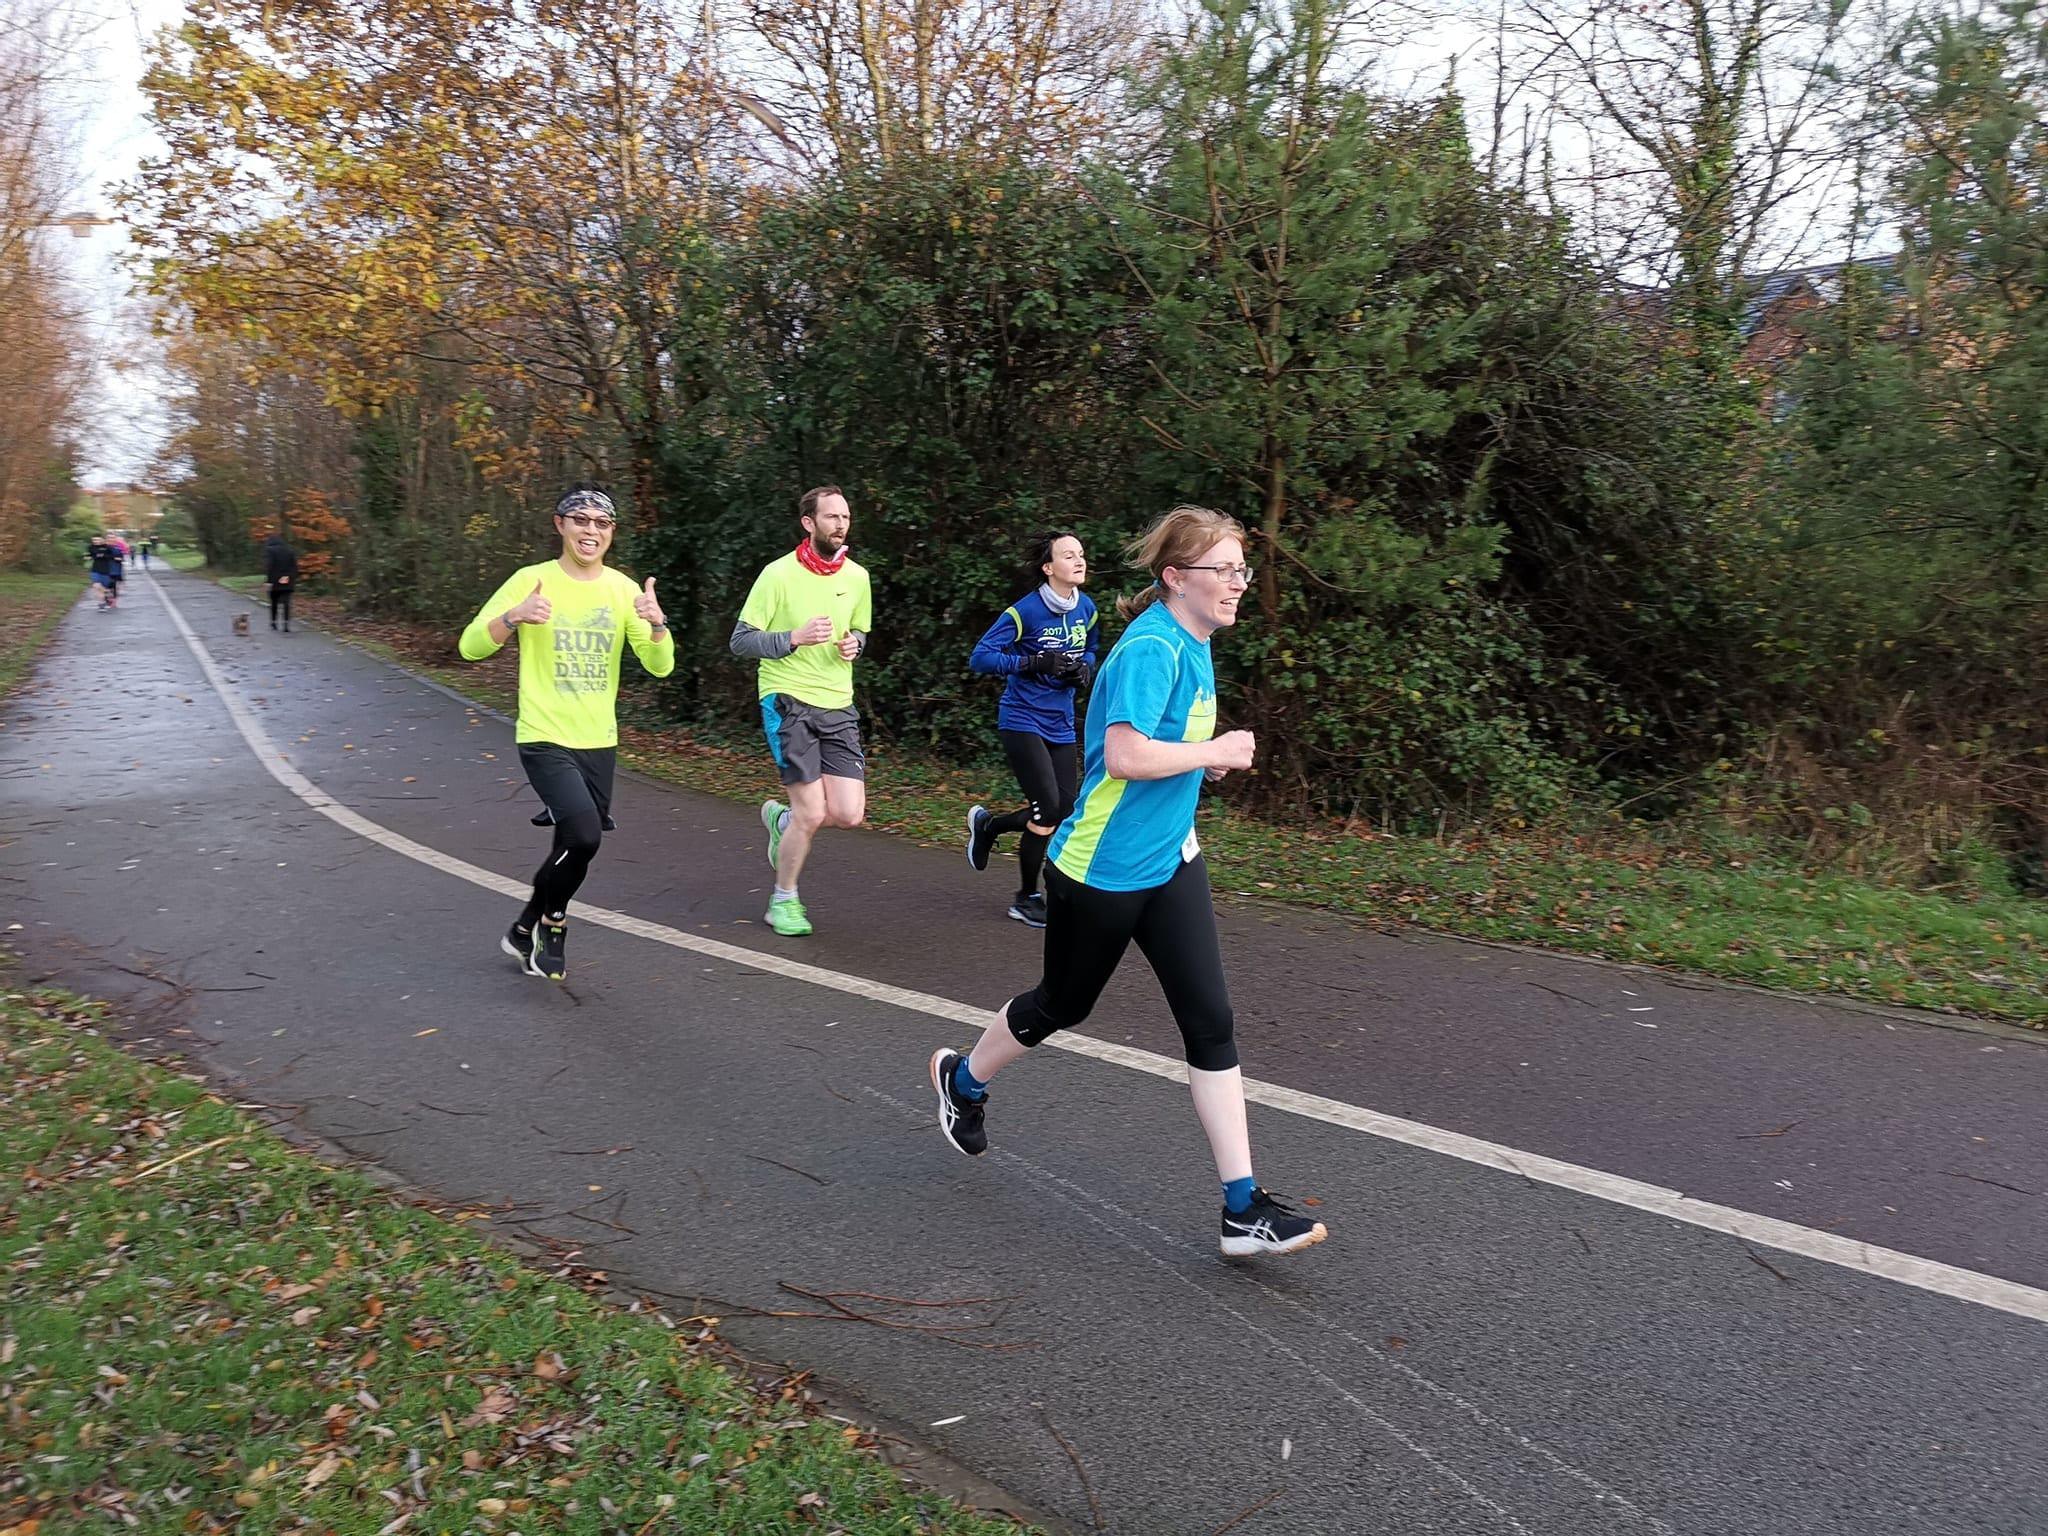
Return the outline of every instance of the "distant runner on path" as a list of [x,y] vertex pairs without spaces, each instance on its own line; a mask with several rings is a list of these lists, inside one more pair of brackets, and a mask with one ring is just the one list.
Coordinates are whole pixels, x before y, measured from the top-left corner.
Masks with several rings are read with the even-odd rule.
[[553,516],[562,543],[560,557],[515,571],[460,636],[460,651],[465,660],[483,661],[519,632],[518,716],[515,733],[521,765],[553,819],[553,843],[548,857],[535,876],[531,898],[499,944],[531,975],[565,979],[566,909],[599,849],[613,791],[617,741],[616,704],[624,650],[629,641],[643,668],[655,678],[670,675],[675,663],[673,640],[649,577],[642,588],[603,561],[615,535],[616,517],[611,498],[592,487],[574,487],[561,498]]
[[90,580],[100,593],[99,610],[111,610],[117,605],[120,562],[113,546],[103,536],[95,535],[89,540],[88,553]]
[[865,806],[865,758],[853,696],[853,671],[873,622],[869,573],[847,556],[851,509],[837,485],[808,490],[798,501],[804,537],[793,552],[765,566],[750,592],[729,640],[734,656],[759,661],[759,697],[766,740],[790,803],[769,798],[761,807],[769,861],[777,873],[765,921],[778,936],[804,936],[814,931],[799,896],[798,881],[817,832],[827,826],[853,828],[863,823]]
[[1035,537],[1028,552],[1026,577],[1036,587],[1004,611],[977,643],[969,660],[973,671],[1007,678],[997,712],[998,735],[1027,803],[999,816],[977,803],[967,814],[967,858],[976,871],[985,870],[998,837],[1021,832],[1019,885],[1007,915],[1036,929],[1045,927],[1045,899],[1038,891],[1045,855],[1052,834],[1073,807],[1078,779],[1074,699],[1094,675],[1098,642],[1096,605],[1080,590],[1088,575],[1081,539],[1065,531],[1052,531]]
[[1038,986],[1007,1003],[968,1054],[942,1047],[928,1062],[942,1133],[957,1150],[974,1156],[986,1150],[986,1088],[998,1071],[1059,1030],[1084,1022],[1133,939],[1153,969],[1183,1037],[1191,1094],[1223,1187],[1220,1248],[1225,1256],[1289,1253],[1324,1241],[1327,1229],[1276,1200],[1254,1181],[1243,1085],[1209,882],[1193,827],[1201,785],[1253,763],[1255,741],[1248,730],[1215,735],[1217,700],[1209,637],[1232,624],[1252,573],[1244,562],[1243,529],[1234,519],[1209,509],[1180,505],[1161,518],[1132,546],[1129,559],[1154,573],[1154,586],[1118,606],[1132,620],[1104,665],[1086,716],[1085,771],[1079,799],[1051,842],[1043,974]]

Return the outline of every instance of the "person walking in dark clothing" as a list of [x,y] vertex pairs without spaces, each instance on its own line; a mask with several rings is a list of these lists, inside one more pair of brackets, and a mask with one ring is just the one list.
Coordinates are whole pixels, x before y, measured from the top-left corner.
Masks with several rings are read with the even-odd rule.
[[290,632],[291,598],[299,577],[299,558],[295,550],[276,532],[266,539],[264,550],[265,578],[269,588],[270,608],[270,628],[279,629],[280,612],[283,619],[282,632]]
[[117,605],[120,562],[113,545],[101,535],[93,535],[89,542],[88,553],[92,583],[100,589],[99,609],[104,611],[113,609]]

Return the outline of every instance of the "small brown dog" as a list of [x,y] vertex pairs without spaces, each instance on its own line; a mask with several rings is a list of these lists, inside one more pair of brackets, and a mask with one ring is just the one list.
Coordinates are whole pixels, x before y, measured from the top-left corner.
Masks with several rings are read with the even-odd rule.
[[233,632],[236,636],[246,637],[250,632],[249,628],[250,622],[249,615],[245,613],[240,613],[233,616],[232,624]]

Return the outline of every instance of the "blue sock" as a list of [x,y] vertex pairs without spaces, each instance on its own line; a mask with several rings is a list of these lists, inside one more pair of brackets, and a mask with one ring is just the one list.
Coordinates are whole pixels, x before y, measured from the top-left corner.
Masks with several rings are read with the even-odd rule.
[[961,1095],[970,1100],[979,1101],[986,1097],[987,1085],[973,1076],[969,1069],[967,1057],[962,1056],[957,1060],[954,1072],[954,1086]]
[[1247,1177],[1223,1182],[1223,1189],[1226,1208],[1232,1213],[1240,1214],[1249,1208],[1256,1185],[1254,1178]]

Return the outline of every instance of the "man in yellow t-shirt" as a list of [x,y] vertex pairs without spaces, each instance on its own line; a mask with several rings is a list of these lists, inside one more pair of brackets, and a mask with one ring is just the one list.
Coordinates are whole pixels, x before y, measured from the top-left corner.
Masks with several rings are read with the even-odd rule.
[[518,631],[520,660],[516,740],[522,766],[555,828],[549,857],[535,875],[531,898],[500,944],[528,974],[562,980],[566,973],[566,907],[580,885],[608,827],[616,760],[616,700],[627,643],[651,676],[666,677],[674,668],[674,646],[650,576],[642,587],[603,562],[617,527],[613,502],[598,489],[579,485],[560,498],[553,517],[563,547],[558,558],[516,570],[461,634],[460,654],[475,662],[494,654]]
[[793,552],[765,566],[751,590],[729,642],[734,656],[759,661],[759,691],[764,733],[790,803],[767,799],[761,811],[776,881],[765,920],[777,935],[802,936],[814,931],[798,895],[798,879],[817,831],[824,826],[858,827],[865,816],[865,760],[853,698],[853,666],[864,650],[872,619],[869,573],[847,556],[851,508],[836,484],[807,491],[798,501],[804,537]]

